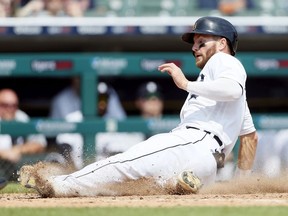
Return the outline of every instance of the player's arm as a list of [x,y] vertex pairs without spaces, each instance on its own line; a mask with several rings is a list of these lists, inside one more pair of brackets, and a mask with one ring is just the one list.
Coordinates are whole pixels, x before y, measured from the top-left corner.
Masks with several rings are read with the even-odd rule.
[[238,177],[245,176],[250,174],[252,170],[257,148],[258,140],[258,136],[256,130],[254,126],[253,121],[247,102],[246,103],[246,104],[244,120],[242,127],[241,133],[239,137],[240,141],[239,151],[238,152],[238,161],[236,171],[236,177]]
[[220,101],[232,101],[237,99],[241,97],[243,93],[243,89],[241,85],[237,82],[234,80],[227,78],[218,78],[217,80],[204,82],[188,82],[187,87],[187,91],[213,100]]
[[236,174],[238,176],[245,176],[250,174],[252,169],[256,153],[256,151],[258,140],[257,132],[255,130],[254,132],[244,135],[240,136],[240,143],[238,155],[238,161],[237,165]]
[[182,71],[179,67],[172,63],[165,63],[167,64],[160,65],[158,69],[162,72],[166,72],[172,76],[173,80],[177,87],[184,90],[213,100],[220,101],[232,101],[237,99],[241,97],[243,93],[243,88],[240,83],[232,79],[228,78],[219,78],[213,81],[205,82],[188,81]]

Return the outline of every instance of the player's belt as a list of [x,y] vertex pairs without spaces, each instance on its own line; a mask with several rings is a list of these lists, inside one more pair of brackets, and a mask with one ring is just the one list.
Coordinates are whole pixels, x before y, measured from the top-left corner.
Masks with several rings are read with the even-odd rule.
[[216,140],[219,145],[220,146],[224,145],[223,144],[219,137],[217,135],[213,134],[209,131],[200,129],[200,128],[190,126],[186,126],[187,129],[194,129],[203,131],[207,133],[208,134],[212,134],[214,139]]

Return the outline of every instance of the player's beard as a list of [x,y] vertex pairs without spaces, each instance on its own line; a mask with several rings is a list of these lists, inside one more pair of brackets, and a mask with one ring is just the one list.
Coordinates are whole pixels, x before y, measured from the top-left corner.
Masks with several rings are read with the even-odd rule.
[[196,63],[195,63],[198,68],[203,69],[206,64],[211,57],[217,52],[216,45],[211,46],[213,47],[208,48],[206,52],[202,54],[201,55],[200,57],[196,58]]

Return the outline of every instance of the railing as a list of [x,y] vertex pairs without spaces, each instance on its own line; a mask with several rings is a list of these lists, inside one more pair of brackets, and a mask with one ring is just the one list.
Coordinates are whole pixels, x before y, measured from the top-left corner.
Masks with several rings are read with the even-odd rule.
[[[112,120],[104,120],[101,118],[88,119],[81,122],[74,123],[72,122],[56,121],[49,119],[33,119],[29,122],[25,123],[17,122],[10,122],[0,121],[0,133],[2,134],[21,135],[41,133],[47,136],[55,136],[60,133],[81,133],[85,139],[84,150],[84,158],[88,158],[95,156],[95,135],[99,132],[142,132],[148,134],[153,134],[163,132],[167,132],[174,128],[179,122],[179,116],[166,116],[161,119],[150,119],[144,120],[140,117],[130,117],[125,120],[120,121]],[[254,123],[256,128],[260,130],[272,129],[276,130],[281,129],[288,128],[288,113],[286,114],[253,114]]]
[[[181,35],[186,32],[190,31],[193,24],[202,14],[192,16],[175,16],[130,17],[79,17],[75,18],[67,17],[36,17],[9,18],[0,18],[0,26],[1,28],[0,35],[4,37],[23,36],[68,36],[66,35],[73,36],[94,35],[95,36],[104,35],[108,36],[115,35]],[[266,34],[277,34],[282,35],[287,33],[288,20],[287,16],[284,15],[280,16],[223,16],[234,25],[240,35],[245,35],[262,36]]]

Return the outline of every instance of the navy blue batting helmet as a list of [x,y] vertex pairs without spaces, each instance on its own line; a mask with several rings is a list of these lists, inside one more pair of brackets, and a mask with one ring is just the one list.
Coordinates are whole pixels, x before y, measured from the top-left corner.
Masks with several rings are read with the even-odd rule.
[[226,38],[228,41],[229,46],[231,50],[231,55],[235,55],[237,49],[238,41],[238,34],[234,26],[228,21],[222,18],[218,17],[215,17],[207,16],[205,17],[199,18],[195,23],[193,27],[191,32],[182,34],[182,40],[188,43],[193,44],[194,42],[193,38],[195,33],[196,34],[200,34],[211,35],[220,36]]

